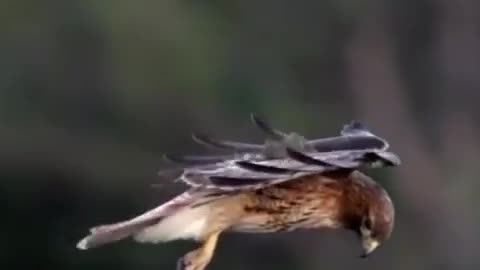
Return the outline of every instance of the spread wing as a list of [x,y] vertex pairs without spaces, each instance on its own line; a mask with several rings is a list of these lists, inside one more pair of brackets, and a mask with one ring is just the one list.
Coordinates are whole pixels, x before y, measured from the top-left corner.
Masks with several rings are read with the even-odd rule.
[[298,151],[310,151],[327,152],[345,150],[387,150],[389,146],[388,142],[370,132],[362,123],[355,121],[345,125],[341,131],[339,136],[307,140],[302,136],[296,133],[287,133],[273,128],[265,121],[252,113],[251,120],[254,125],[263,132],[266,137],[265,143],[262,145],[214,139],[203,134],[192,134],[192,138],[196,142],[209,147],[234,151],[234,153],[242,153],[259,154],[263,159],[272,158],[287,158],[286,147],[289,147]]
[[353,122],[344,126],[339,136],[312,140],[307,140],[302,136],[295,133],[287,133],[275,129],[257,116],[252,115],[252,122],[266,134],[266,143],[262,145],[212,139],[204,135],[193,135],[194,140],[210,147],[231,150],[233,154],[214,156],[190,156],[182,157],[170,155],[165,155],[166,159],[184,166],[180,179],[190,186],[216,190],[229,191],[258,189],[295,179],[306,175],[323,173],[338,170],[354,170],[362,168],[370,168],[390,166],[396,166],[401,162],[394,153],[386,151],[389,146],[385,140],[373,134],[362,124],[358,122]]

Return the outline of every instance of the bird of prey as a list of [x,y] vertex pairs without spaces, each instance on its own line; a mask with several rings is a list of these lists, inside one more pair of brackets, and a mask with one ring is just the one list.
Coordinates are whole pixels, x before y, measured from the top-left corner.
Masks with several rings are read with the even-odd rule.
[[226,231],[256,233],[265,233],[303,229],[326,228],[351,230],[357,234],[363,248],[362,257],[369,255],[392,234],[394,223],[394,207],[388,194],[379,184],[359,170],[363,169],[396,166],[400,164],[399,156],[386,150],[390,147],[387,141],[370,132],[362,123],[354,121],[344,126],[339,136],[308,140],[296,133],[287,133],[273,128],[265,121],[252,113],[252,121],[265,135],[266,139],[263,145],[220,140],[197,134],[192,135],[195,141],[209,147],[230,150],[229,154],[214,156],[179,156],[165,155],[168,160],[182,165],[179,179],[189,186],[188,190],[159,206],[136,217],[121,222],[90,228],[90,234],[77,243],[77,248],[84,250],[130,237],[139,242],[157,243],[183,239],[192,239],[201,243],[198,248],[186,254],[177,261],[177,270],[203,270],[211,260],[220,234]]

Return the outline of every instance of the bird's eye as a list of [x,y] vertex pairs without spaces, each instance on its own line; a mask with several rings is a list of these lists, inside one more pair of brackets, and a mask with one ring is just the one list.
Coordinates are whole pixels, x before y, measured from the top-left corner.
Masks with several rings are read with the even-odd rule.
[[363,225],[365,228],[366,229],[370,231],[372,230],[372,223],[370,219],[369,218],[365,218],[363,224]]

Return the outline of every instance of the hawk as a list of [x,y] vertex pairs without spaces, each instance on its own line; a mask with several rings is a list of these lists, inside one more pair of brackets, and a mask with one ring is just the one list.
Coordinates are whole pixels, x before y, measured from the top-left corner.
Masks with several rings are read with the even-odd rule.
[[303,229],[325,228],[350,230],[357,234],[363,248],[362,257],[366,257],[391,236],[394,225],[394,207],[388,194],[381,186],[361,171],[361,169],[397,166],[401,163],[397,155],[388,151],[389,145],[387,141],[369,131],[362,123],[355,121],[345,125],[338,136],[309,140],[296,133],[287,133],[273,128],[265,121],[252,113],[251,120],[266,135],[265,143],[261,145],[214,139],[208,136],[196,134],[192,136],[195,141],[207,146],[231,151],[227,154],[215,156],[183,156],[165,155],[166,159],[182,165],[179,179],[189,186],[188,190],[159,206],[136,217],[121,222],[90,228],[90,234],[77,243],[77,248],[84,250],[130,237],[139,242],[157,243],[183,239],[192,239],[201,243],[199,247],[177,260],[177,270],[203,270],[211,260],[220,234],[226,231],[253,233],[265,233]]

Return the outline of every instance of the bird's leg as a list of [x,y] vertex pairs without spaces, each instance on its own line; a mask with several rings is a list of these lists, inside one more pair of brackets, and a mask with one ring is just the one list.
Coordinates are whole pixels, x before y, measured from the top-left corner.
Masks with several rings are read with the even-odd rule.
[[216,232],[207,237],[203,244],[199,248],[188,253],[182,257],[177,261],[177,270],[203,270],[208,265],[212,258],[218,239],[220,232]]

